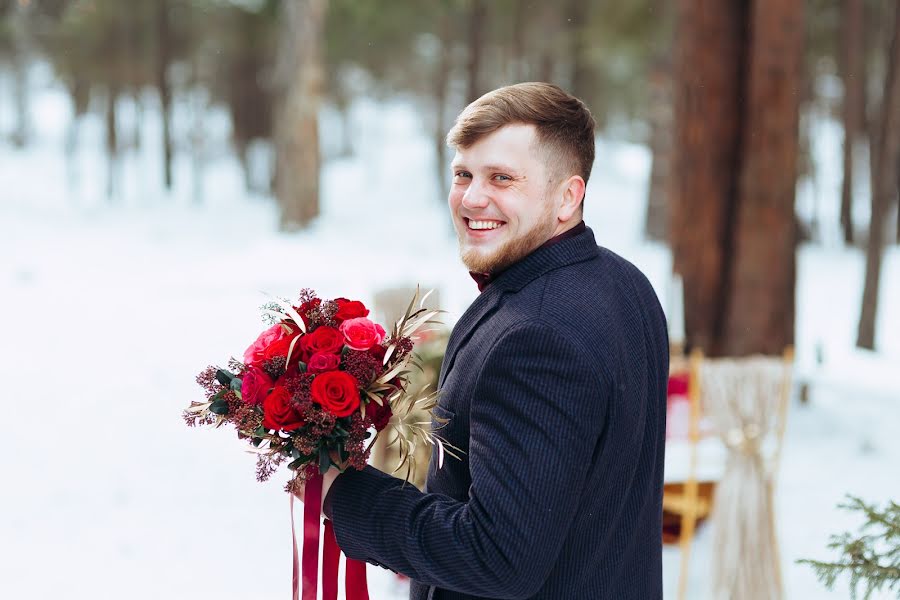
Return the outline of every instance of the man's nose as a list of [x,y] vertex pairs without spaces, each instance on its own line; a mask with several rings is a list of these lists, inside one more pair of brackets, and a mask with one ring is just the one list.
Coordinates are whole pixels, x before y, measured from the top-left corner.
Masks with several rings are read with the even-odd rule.
[[489,202],[489,198],[481,183],[474,179],[473,180],[466,189],[463,195],[462,202],[463,207],[469,209],[476,209],[486,207]]

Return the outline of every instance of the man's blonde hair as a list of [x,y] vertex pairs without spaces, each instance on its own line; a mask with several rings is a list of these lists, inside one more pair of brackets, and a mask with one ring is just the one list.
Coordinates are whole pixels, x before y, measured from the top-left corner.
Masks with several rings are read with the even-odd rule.
[[590,175],[594,159],[594,138],[595,120],[583,102],[554,85],[540,82],[527,82],[503,87],[489,92],[468,105],[460,114],[447,136],[447,144],[453,148],[468,148],[485,136],[509,124],[530,124],[535,126],[537,131],[536,143],[545,156],[545,162],[555,179],[578,174],[587,182]]

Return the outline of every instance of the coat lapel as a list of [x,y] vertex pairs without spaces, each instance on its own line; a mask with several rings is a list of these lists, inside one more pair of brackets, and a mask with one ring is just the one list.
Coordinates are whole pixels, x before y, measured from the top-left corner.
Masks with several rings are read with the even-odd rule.
[[444,381],[455,360],[456,354],[463,342],[468,339],[479,322],[497,306],[502,295],[502,291],[499,287],[492,284],[485,291],[481,293],[465,312],[454,327],[449,340],[442,364],[441,373],[439,379],[439,390],[443,385]]
[[459,350],[469,338],[477,325],[497,307],[505,293],[517,291],[535,279],[555,269],[596,257],[599,251],[592,230],[588,227],[584,232],[572,238],[535,251],[505,271],[483,291],[462,316],[452,331],[445,354],[439,379],[439,389],[443,387],[443,383],[452,368]]

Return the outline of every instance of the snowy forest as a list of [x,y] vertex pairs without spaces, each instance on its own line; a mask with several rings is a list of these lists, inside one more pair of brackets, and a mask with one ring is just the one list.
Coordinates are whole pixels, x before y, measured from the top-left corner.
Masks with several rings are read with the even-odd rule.
[[[830,536],[857,529],[874,515],[839,509],[850,495],[879,506],[899,501],[900,359],[900,4],[894,0],[129,0],[0,0],[0,362],[9,385],[1,405],[9,423],[0,454],[6,488],[0,503],[0,596],[7,598],[234,598],[290,594],[290,513],[280,482],[255,483],[252,458],[225,431],[188,431],[179,412],[200,394],[193,377],[208,364],[238,356],[259,331],[262,292],[293,297],[303,288],[365,300],[386,320],[419,284],[445,311],[448,331],[479,292],[459,260],[447,206],[451,154],[444,137],[462,108],[493,88],[522,81],[552,81],[587,103],[597,123],[596,159],[583,214],[601,244],[628,258],[649,277],[668,316],[673,369],[667,427],[664,571],[666,598],[710,598],[723,572],[739,572],[746,538],[724,531],[714,490],[730,484],[731,448],[695,388],[706,363],[764,355],[788,365],[782,412],[769,441],[772,534],[760,572],[778,585],[732,590],[732,598],[847,598],[851,587],[880,586],[871,597],[898,597],[900,581],[896,532],[862,557],[829,544]],[[408,582],[390,571],[369,566],[373,599],[406,598]],[[832,589],[805,560],[840,563]],[[429,350],[438,368],[447,332]]]

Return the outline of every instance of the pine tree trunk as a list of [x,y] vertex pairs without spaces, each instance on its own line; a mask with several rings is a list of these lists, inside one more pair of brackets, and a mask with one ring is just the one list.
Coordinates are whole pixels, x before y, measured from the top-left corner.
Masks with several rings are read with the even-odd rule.
[[649,92],[650,96],[650,108],[649,121],[651,129],[650,138],[650,147],[652,159],[645,222],[645,235],[648,239],[656,241],[668,241],[670,194],[669,190],[672,155],[672,67],[670,62],[660,57],[654,66],[650,76]]
[[864,5],[863,0],[843,0],[841,26],[841,74],[844,91],[842,106],[842,116],[844,132],[843,153],[843,172],[841,192],[841,226],[846,244],[852,245],[854,236],[852,216],[854,152],[859,133],[863,131],[864,124],[858,121],[863,114],[864,89],[865,85],[864,48]]
[[570,50],[571,72],[569,93],[581,99],[587,99],[590,95],[590,78],[591,72],[586,61],[588,48],[586,26],[589,4],[581,0],[569,0],[568,20],[566,24],[566,36],[570,41]]
[[166,189],[171,189],[173,181],[172,170],[173,148],[171,130],[171,108],[172,92],[167,75],[171,60],[171,51],[172,43],[168,0],[157,0],[156,7],[157,50],[156,63],[156,82],[160,98],[161,106],[164,182]]
[[323,30],[328,0],[286,0],[282,3],[283,19],[279,52],[278,78],[283,90],[276,129],[276,194],[281,210],[280,228],[287,231],[303,228],[319,214],[319,181],[320,161],[317,117],[324,93],[321,53]]
[[514,69],[512,75],[514,82],[522,82],[529,80],[529,62],[526,49],[526,38],[528,23],[528,14],[529,8],[524,1],[515,2],[515,9],[513,19],[512,44],[512,52]]
[[119,94],[118,89],[114,86],[110,86],[107,93],[107,100],[105,116],[106,133],[107,171],[107,198],[111,201],[114,197],[118,187],[118,156],[119,144],[117,126],[117,115],[116,106]]
[[730,277],[727,283],[726,312],[721,348],[727,355],[742,356],[757,353],[779,355],[794,341],[796,223],[794,210],[799,136],[799,98],[797,87],[801,77],[804,25],[802,0],[755,0],[752,4],[746,68],[743,101],[742,160],[735,215]]
[[482,95],[480,78],[483,59],[483,51],[485,24],[487,16],[487,8],[484,0],[472,0],[468,16],[468,29],[469,33],[468,46],[467,80],[466,97],[468,102],[472,102]]
[[28,74],[32,52],[31,30],[29,23],[29,14],[32,8],[31,4],[26,2],[18,2],[14,8],[8,9],[13,13],[10,21],[11,53],[13,77],[13,87],[15,110],[15,126],[10,139],[16,147],[23,147],[27,144],[31,128],[29,106],[29,79]]
[[684,278],[685,324],[689,345],[701,348],[709,355],[718,354],[718,330],[722,317],[727,264],[730,257],[725,246],[731,231],[731,207],[737,186],[736,177],[739,161],[741,81],[745,31],[745,16],[739,2],[716,0],[678,0],[676,14],[673,173],[671,191],[670,230],[675,271]]
[[675,115],[670,222],[670,233],[675,269],[684,279],[686,328],[689,346],[702,348],[709,355],[779,354],[793,342],[796,228],[793,209],[798,149],[798,121],[803,29],[801,0],[760,0],[750,3],[734,0],[678,0],[675,63]]
[[874,349],[875,329],[877,314],[881,265],[883,251],[886,214],[896,192],[897,167],[900,163],[900,3],[894,10],[893,27],[879,122],[877,129],[880,133],[874,157],[872,188],[872,209],[866,253],[866,270],[857,341],[857,347]]
[[433,139],[435,147],[436,173],[440,191],[438,197],[442,203],[450,186],[448,151],[446,140],[446,109],[451,67],[452,43],[450,31],[450,20],[448,15],[442,15],[439,32],[440,42],[440,58],[437,63],[434,85],[435,118],[433,134]]

